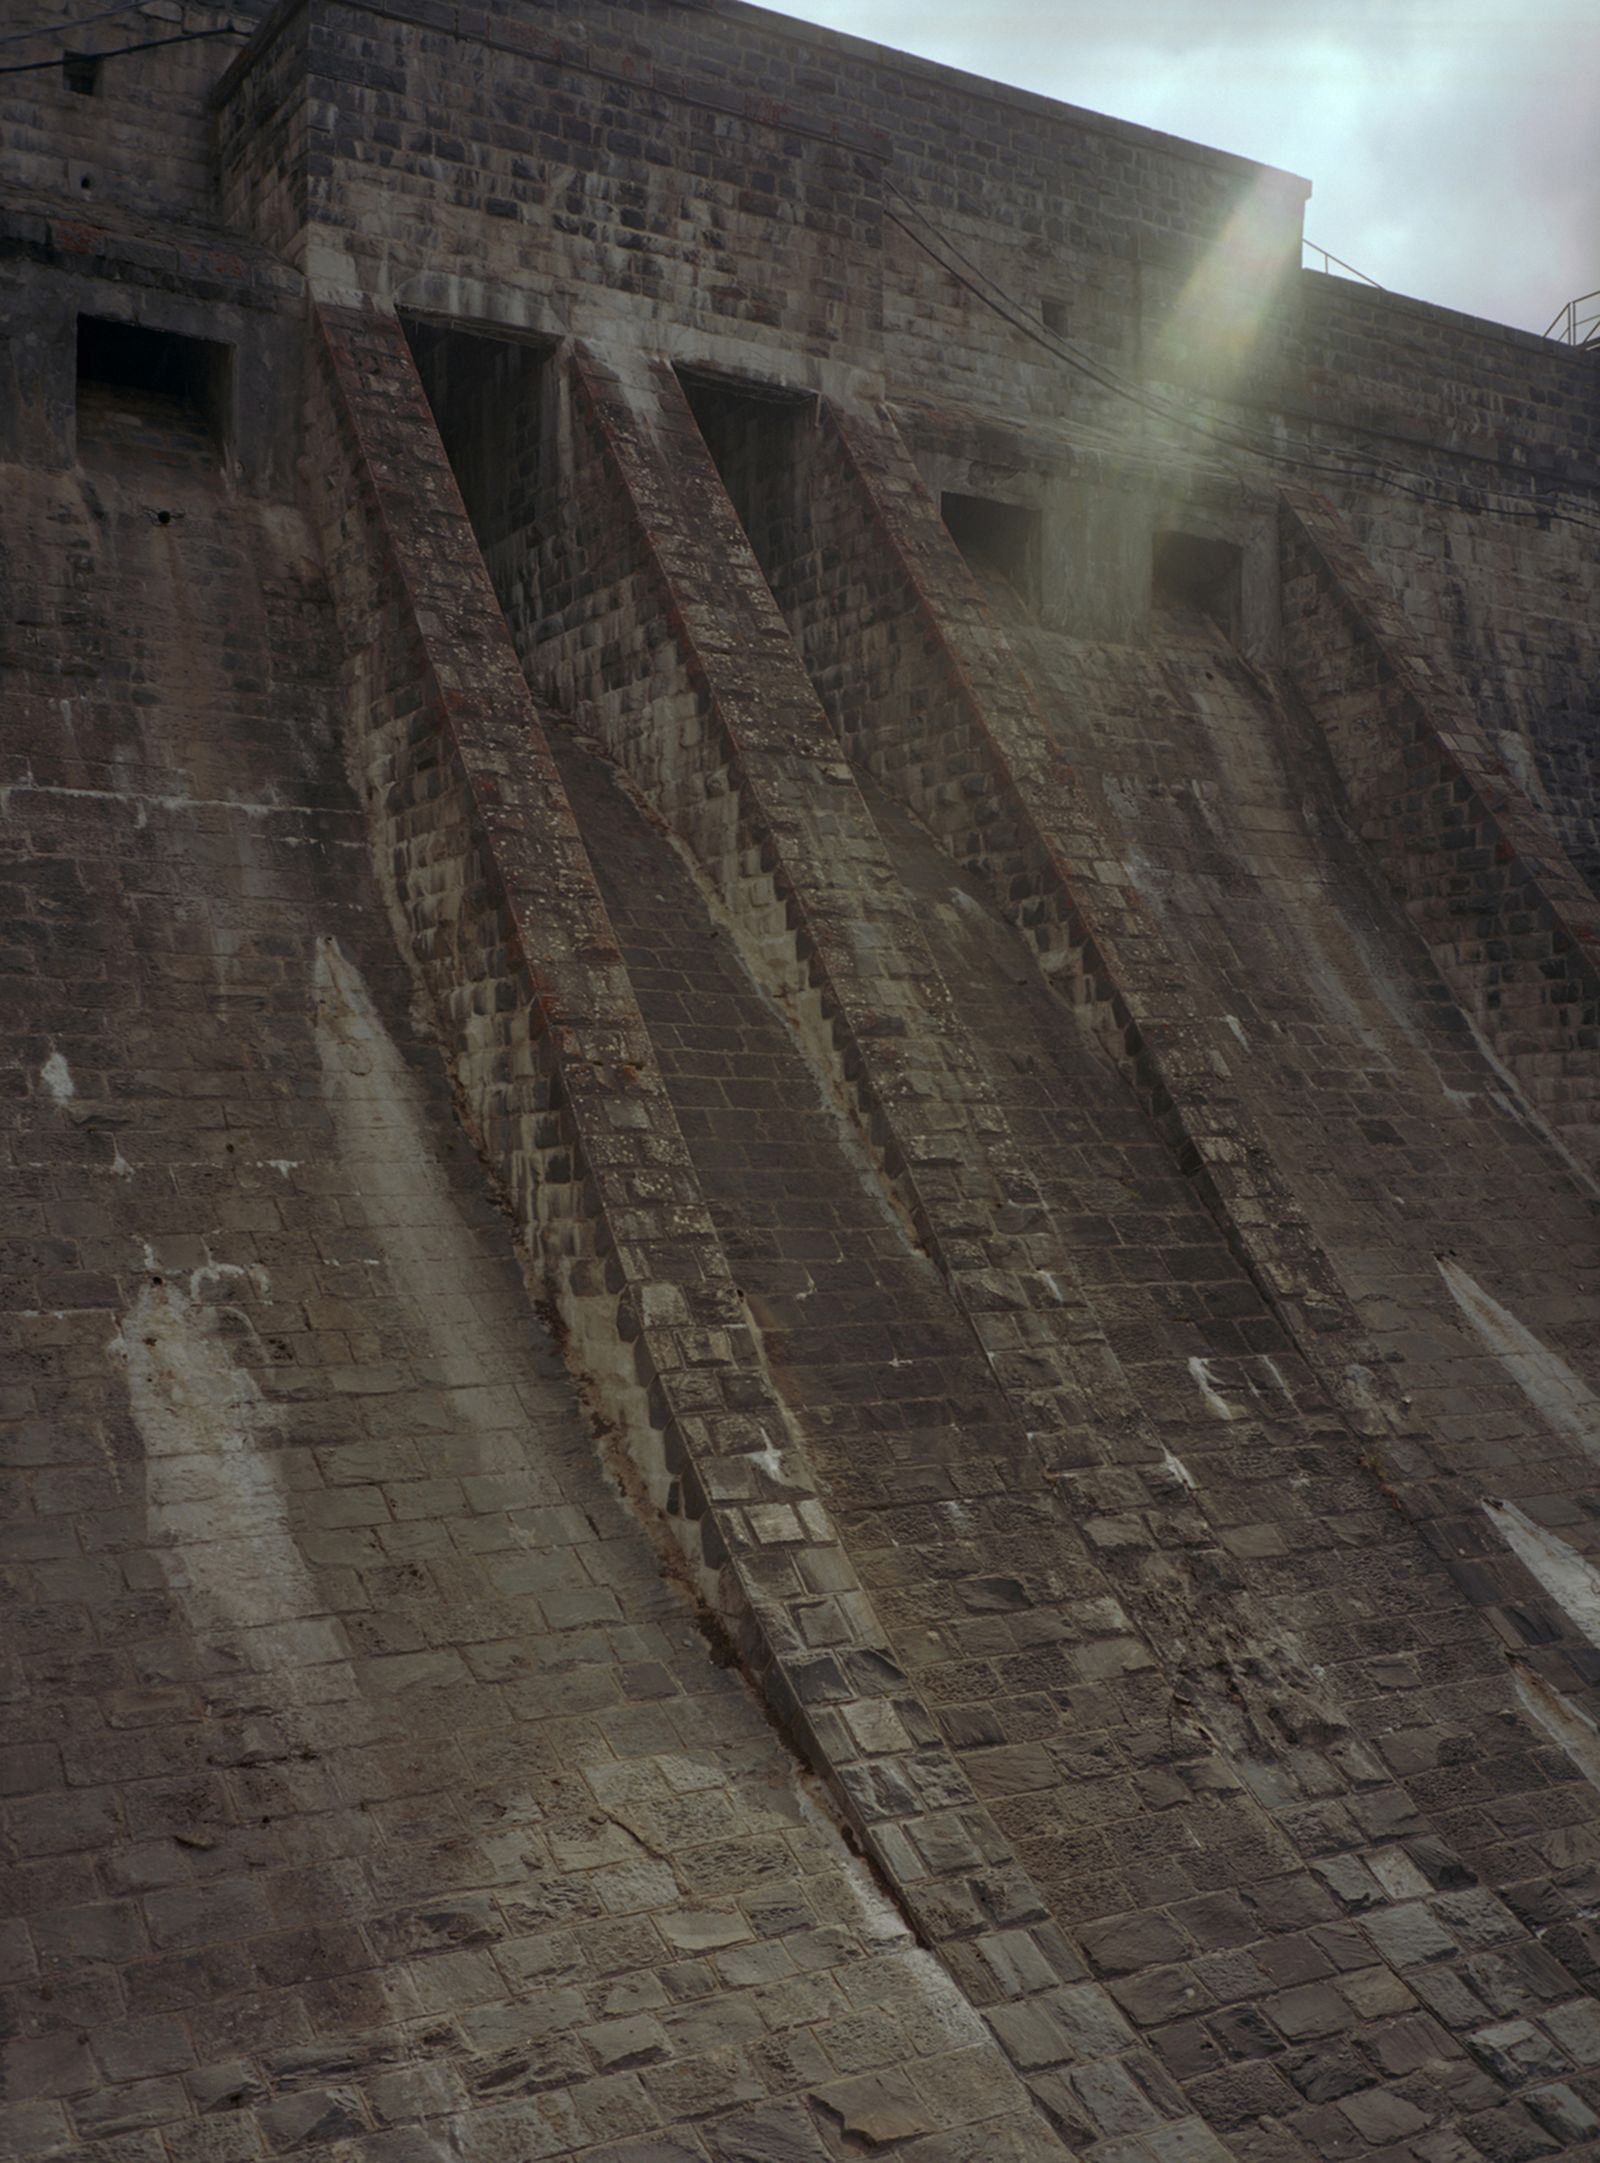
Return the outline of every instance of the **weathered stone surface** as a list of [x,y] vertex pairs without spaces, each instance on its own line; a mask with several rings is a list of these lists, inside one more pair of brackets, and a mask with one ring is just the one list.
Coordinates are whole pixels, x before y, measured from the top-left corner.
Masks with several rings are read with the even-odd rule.
[[[63,477],[14,472],[13,599],[33,629],[13,667],[12,822],[26,845],[28,924],[51,935],[45,963],[14,979],[25,1066],[12,1166],[39,1226],[29,1266],[56,1279],[12,1313],[13,1565],[28,1572],[11,1693],[9,2141],[19,2155],[540,2154],[627,2140],[700,2155],[688,2123],[818,2088],[857,2069],[822,2040],[854,1961],[897,2006],[896,2054],[958,2059],[977,2024],[843,1846],[735,1676],[712,1663],[689,1605],[603,1471],[569,1376],[528,1304],[506,1224],[454,1129],[437,1061],[417,1040],[331,720],[334,640],[309,532],[290,511],[232,498],[203,443],[145,418],[164,455],[124,428]],[[767,1967],[727,1967],[743,1944],[767,1947]],[[72,666],[79,650],[98,655],[92,692]]]
[[[8,76],[3,345],[8,1039],[6,1734],[0,1752],[0,2143],[8,2154],[121,2162],[772,2163],[1492,2159],[1600,2152],[1600,1561],[1595,1062],[1599,1056],[1594,357],[1293,271],[1303,185],[1229,157],[814,33],[738,4],[539,11],[293,0],[266,21],[196,5],[171,51]],[[1225,238],[1246,201],[1263,241],[1259,291]]]

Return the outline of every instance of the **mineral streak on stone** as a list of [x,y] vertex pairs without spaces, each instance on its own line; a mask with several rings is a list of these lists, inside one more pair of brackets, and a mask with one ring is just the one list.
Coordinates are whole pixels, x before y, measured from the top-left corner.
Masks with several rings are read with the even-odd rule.
[[9,1125],[5,1354],[7,1698],[0,1766],[0,2154],[104,2163],[847,2163],[1501,2162],[1600,2151],[1600,1508],[1596,1502],[1600,980],[1596,357],[1298,269],[1303,181],[721,0],[140,6],[103,28],[39,0],[5,77],[3,502]]

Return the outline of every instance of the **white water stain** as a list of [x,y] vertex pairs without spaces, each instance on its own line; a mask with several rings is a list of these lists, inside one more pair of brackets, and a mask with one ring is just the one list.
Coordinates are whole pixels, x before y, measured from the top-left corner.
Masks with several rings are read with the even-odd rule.
[[315,1039],[324,1099],[333,1118],[339,1162],[350,1177],[373,1243],[412,1314],[416,1354],[460,1378],[450,1397],[456,1428],[444,1441],[458,1471],[474,1469],[460,1453],[486,1465],[504,1460],[512,1447],[521,1463],[526,1433],[508,1446],[505,1414],[494,1402],[506,1394],[481,1385],[508,1381],[504,1294],[463,1215],[437,1151],[420,1083],[391,1039],[356,967],[332,938],[318,941],[315,968]]
[[[334,1121],[340,1163],[348,1170],[376,1249],[406,1281],[402,1290],[428,1313],[441,1294],[468,1287],[456,1274],[462,1268],[468,1280],[480,1269],[470,1240],[459,1237],[457,1205],[437,1156],[416,1079],[390,1037],[359,972],[334,939],[319,939],[314,963],[315,1041],[323,1093]],[[478,1322],[479,1343],[464,1346],[453,1316],[450,1337],[460,1349],[484,1354],[488,1364],[500,1365],[504,1354]],[[473,1323],[463,1311],[460,1326],[470,1331]]]
[[1530,1402],[1552,1428],[1600,1461],[1600,1402],[1573,1368],[1487,1292],[1453,1258],[1437,1257],[1437,1265],[1451,1295],[1484,1344],[1496,1354]]
[[1483,1508],[1511,1549],[1589,1641],[1600,1649],[1600,1572],[1561,1537],[1536,1524],[1513,1503],[1486,1499]]
[[1600,1788],[1600,1730],[1581,1708],[1521,1664],[1512,1663],[1513,1689],[1526,1714],[1557,1742],[1590,1783]]
[[[264,1272],[211,1263],[181,1281],[152,1274],[133,1300],[108,1348],[126,1366],[131,1413],[143,1444],[147,1534],[198,1638],[209,1639],[307,1619],[319,1612],[319,1598],[288,1521],[287,1499],[273,1445],[283,1416],[235,1356],[228,1332],[253,1340],[253,1328],[240,1306],[215,1295],[242,1281],[258,1293],[265,1290]],[[239,1648],[251,1666],[260,1665],[266,1649],[247,1640]]]
[[59,1051],[53,1051],[40,1069],[40,1078],[47,1092],[58,1105],[65,1105],[75,1097],[76,1089],[67,1061]]
[[1163,1450],[1163,1465],[1168,1474],[1189,1492],[1198,1492],[1198,1483],[1181,1460],[1168,1449]]
[[1214,1418],[1232,1422],[1238,1415],[1217,1387],[1210,1372],[1208,1362],[1193,1355],[1187,1362],[1188,1369],[1199,1390],[1207,1410]]
[[1274,1360],[1264,1355],[1260,1357],[1260,1363],[1271,1376],[1273,1381],[1282,1397],[1293,1408],[1296,1402],[1292,1389]]

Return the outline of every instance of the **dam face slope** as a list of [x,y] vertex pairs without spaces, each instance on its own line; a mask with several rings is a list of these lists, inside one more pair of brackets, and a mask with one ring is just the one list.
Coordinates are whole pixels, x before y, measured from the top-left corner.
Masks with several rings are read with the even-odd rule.
[[1403,2163],[1600,2155],[1600,746],[1596,356],[1299,269],[1303,181],[722,0],[409,9],[313,0],[227,13],[200,1],[93,56],[63,20],[2,86],[17,186],[0,218],[8,1048],[0,2154],[104,2163],[849,2163]]

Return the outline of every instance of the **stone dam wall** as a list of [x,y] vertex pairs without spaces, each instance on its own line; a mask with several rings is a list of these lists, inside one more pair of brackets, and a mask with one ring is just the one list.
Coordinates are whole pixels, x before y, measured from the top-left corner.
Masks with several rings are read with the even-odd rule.
[[1600,428],[1594,356],[1300,271],[1297,179],[721,0],[488,5],[289,0],[269,15],[160,0],[105,36],[153,49],[4,81],[12,182],[0,216],[8,1074],[5,1362],[7,1697],[0,1751],[0,2155],[107,2163],[850,2163],[1507,2163],[1600,2152],[1600,736],[1595,707]]

